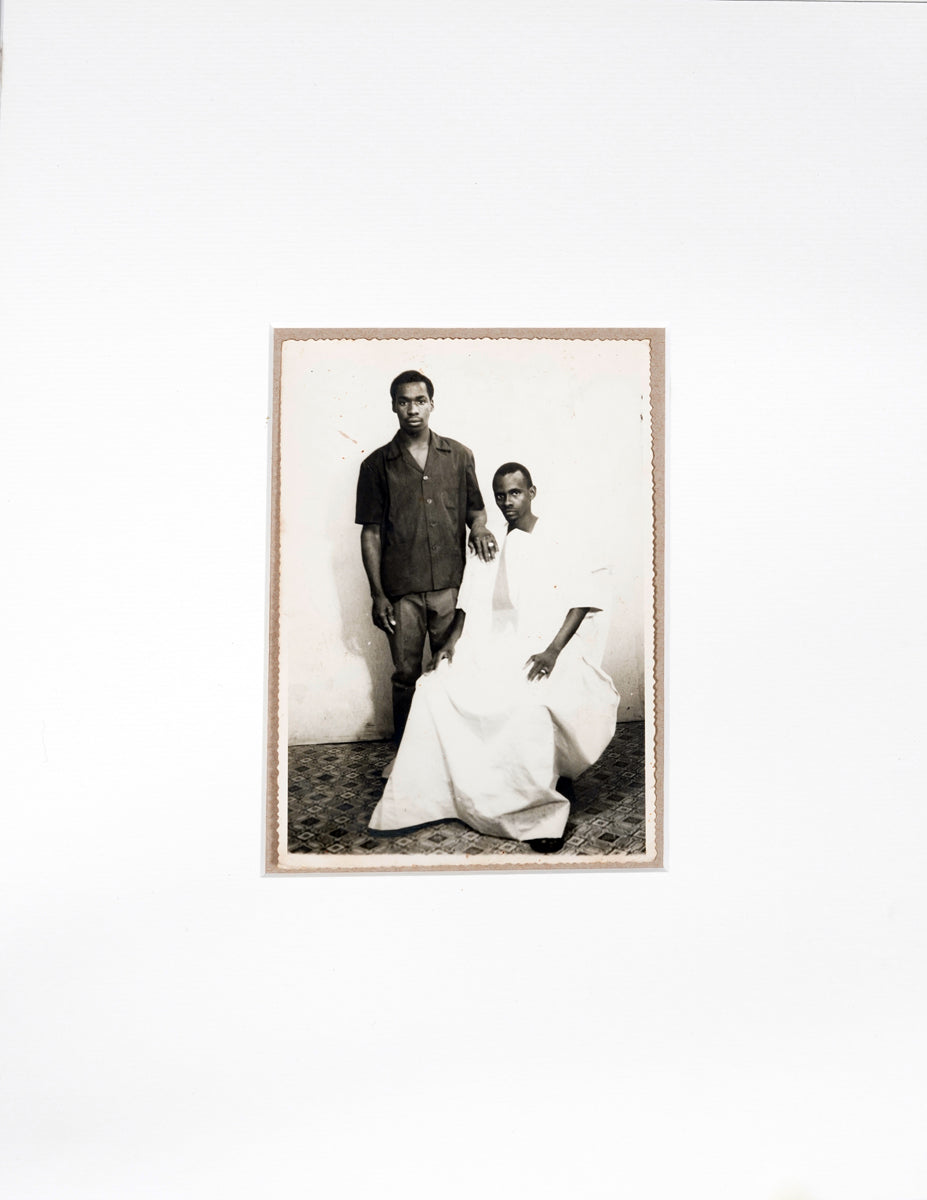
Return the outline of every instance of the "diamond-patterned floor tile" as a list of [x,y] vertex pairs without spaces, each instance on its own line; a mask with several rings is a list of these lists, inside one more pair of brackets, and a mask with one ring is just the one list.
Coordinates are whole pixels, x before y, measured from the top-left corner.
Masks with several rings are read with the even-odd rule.
[[[393,757],[390,742],[291,747],[289,755],[289,848],[291,852],[372,855],[412,853],[434,855],[465,854],[469,856],[525,854],[524,843],[485,836],[456,820],[429,825],[412,833],[393,837],[373,836],[368,829],[368,820],[383,791],[382,767]],[[614,738],[598,762],[575,782],[576,797],[567,828],[567,841],[563,853],[596,856],[644,852],[644,724],[640,722],[619,725]]]

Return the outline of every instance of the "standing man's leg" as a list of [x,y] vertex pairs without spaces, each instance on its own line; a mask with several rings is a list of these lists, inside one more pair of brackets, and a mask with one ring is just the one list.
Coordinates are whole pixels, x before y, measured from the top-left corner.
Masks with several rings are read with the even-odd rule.
[[444,644],[449,634],[455,615],[458,589],[451,588],[438,591],[432,591],[425,594],[428,633],[431,652],[435,654]]
[[397,748],[402,737],[414,693],[415,685],[421,673],[422,659],[426,630],[426,608],[423,594],[413,593],[392,601],[395,623],[395,629],[389,640],[394,668],[392,679],[392,690],[394,725],[394,738]]

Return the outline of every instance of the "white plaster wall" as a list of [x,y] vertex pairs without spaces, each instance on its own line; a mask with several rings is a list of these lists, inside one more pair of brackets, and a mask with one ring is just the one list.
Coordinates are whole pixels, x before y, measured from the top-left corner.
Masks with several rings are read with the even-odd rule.
[[359,465],[366,455],[393,436],[397,426],[387,389],[392,378],[407,366],[422,370],[436,385],[432,429],[466,443],[475,453],[478,478],[492,523],[501,537],[505,526],[492,501],[491,478],[496,466],[513,458],[528,465],[538,490],[534,511],[567,521],[577,541],[600,549],[613,568],[612,606],[607,615],[603,664],[622,696],[619,719],[635,720],[643,717],[644,637],[650,602],[651,526],[649,348],[648,341],[470,340],[429,339],[420,341],[288,341],[282,350],[282,548],[281,619],[286,660],[289,737],[293,744],[385,737],[392,727],[387,637],[372,626],[368,585],[360,562],[359,527],[354,524],[354,496]]

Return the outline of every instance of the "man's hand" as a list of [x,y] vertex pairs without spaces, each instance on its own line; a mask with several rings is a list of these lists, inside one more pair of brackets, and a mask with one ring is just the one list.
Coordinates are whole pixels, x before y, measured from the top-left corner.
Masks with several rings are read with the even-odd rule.
[[471,552],[479,556],[483,561],[488,562],[493,560],[498,550],[498,546],[494,535],[485,527],[481,529],[475,528],[471,530],[468,541]]
[[437,669],[440,664],[445,661],[450,664],[454,657],[455,644],[447,644],[435,653],[426,673],[429,673]]
[[372,619],[374,624],[389,635],[393,634],[396,626],[396,622],[392,605],[384,594],[373,598],[372,613]]
[[559,652],[549,646],[545,651],[531,656],[523,666],[528,670],[528,682],[547,678],[553,670],[559,656]]

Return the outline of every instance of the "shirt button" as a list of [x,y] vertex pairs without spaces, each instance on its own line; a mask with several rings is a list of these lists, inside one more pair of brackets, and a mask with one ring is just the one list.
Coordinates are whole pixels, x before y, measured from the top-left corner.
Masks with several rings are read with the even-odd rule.
[[427,475],[423,475],[423,480],[427,482],[429,477]]
[[432,499],[430,498],[428,498],[425,503],[432,504]]

